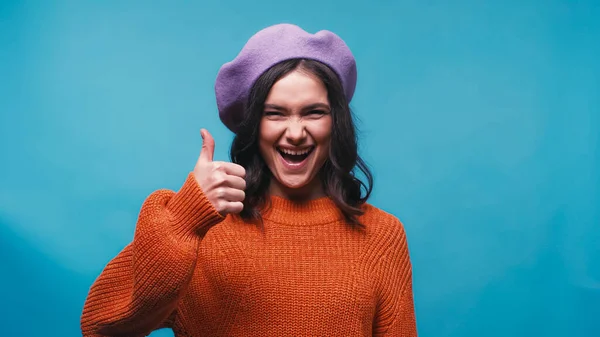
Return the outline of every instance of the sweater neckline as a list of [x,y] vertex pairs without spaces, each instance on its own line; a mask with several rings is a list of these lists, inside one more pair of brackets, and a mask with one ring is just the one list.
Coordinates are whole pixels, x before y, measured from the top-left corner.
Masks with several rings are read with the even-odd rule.
[[271,195],[269,198],[270,203],[263,211],[262,218],[281,224],[299,226],[321,225],[343,220],[344,216],[332,199],[326,196],[306,201],[299,201],[287,199],[279,196]]

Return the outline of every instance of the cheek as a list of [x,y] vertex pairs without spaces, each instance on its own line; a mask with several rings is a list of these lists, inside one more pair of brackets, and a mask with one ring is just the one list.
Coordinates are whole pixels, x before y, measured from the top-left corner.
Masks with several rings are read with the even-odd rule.
[[268,158],[272,151],[273,147],[277,140],[277,133],[274,125],[271,125],[272,123],[262,121],[259,127],[259,147],[261,154],[265,160],[269,160]]
[[321,149],[319,153],[319,160],[321,163],[321,164],[325,162],[328,159],[330,150],[330,143],[328,140],[327,142],[322,144],[321,147]]
[[328,147],[330,142],[331,136],[332,122],[330,116],[329,118],[325,118],[316,122],[312,124],[307,128],[310,133],[314,139],[319,145]]
[[319,123],[315,123],[310,130],[311,134],[315,141],[319,146],[319,150],[317,158],[318,165],[322,165],[327,159],[329,155],[330,146],[331,138],[331,128],[332,124],[330,119],[322,121]]

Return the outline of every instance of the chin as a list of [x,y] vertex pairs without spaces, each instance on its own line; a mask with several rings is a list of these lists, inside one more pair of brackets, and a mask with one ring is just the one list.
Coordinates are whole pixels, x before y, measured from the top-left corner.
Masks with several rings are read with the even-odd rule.
[[323,193],[320,182],[317,176],[309,175],[302,177],[291,177],[285,174],[275,174],[272,183],[273,185],[271,191],[275,194],[288,198],[297,199],[310,199],[324,195]]
[[284,187],[288,189],[301,189],[309,185],[310,181],[311,180],[307,178],[301,179],[287,179],[286,177],[282,177],[278,179],[278,182]]

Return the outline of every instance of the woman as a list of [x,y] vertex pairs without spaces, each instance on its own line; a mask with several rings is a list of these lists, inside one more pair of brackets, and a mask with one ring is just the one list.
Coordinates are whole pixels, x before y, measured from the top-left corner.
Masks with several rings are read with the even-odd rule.
[[[222,67],[216,81],[216,97],[221,119],[236,135],[231,148],[232,163],[213,162],[214,142],[207,130],[202,130],[203,144],[197,164],[178,192],[159,190],[150,195],[142,206],[133,241],[108,264],[91,288],[83,310],[81,325],[84,336],[144,336],[159,328],[170,327],[179,336],[416,336],[411,267],[404,228],[397,218],[366,203],[372,184],[371,174],[358,156],[354,126],[348,104],[353,95],[356,82],[356,68],[354,58],[345,43],[333,33],[324,31],[312,35],[293,25],[282,24],[265,28],[250,39],[236,58]],[[363,172],[369,182],[363,184],[353,173],[355,165]]]

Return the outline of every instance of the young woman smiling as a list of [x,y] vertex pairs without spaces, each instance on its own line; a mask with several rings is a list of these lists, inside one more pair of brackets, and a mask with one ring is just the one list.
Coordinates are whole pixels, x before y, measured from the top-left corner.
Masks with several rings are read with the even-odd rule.
[[[170,327],[179,336],[416,336],[411,264],[404,227],[397,218],[367,203],[372,184],[371,174],[358,154],[354,123],[349,106],[356,86],[356,63],[348,47],[338,36],[328,31],[310,34],[295,25],[281,24],[263,29],[250,39],[236,58],[222,67],[218,74],[215,89],[221,121],[236,134],[231,147],[231,162],[213,162],[214,140],[207,130],[201,130],[203,145],[197,164],[179,191],[159,190],[150,195],[142,206],[133,240],[106,267],[91,287],[83,311],[81,323],[83,336],[144,336],[159,328]],[[357,178],[354,172],[356,167],[364,173],[367,183]]]

